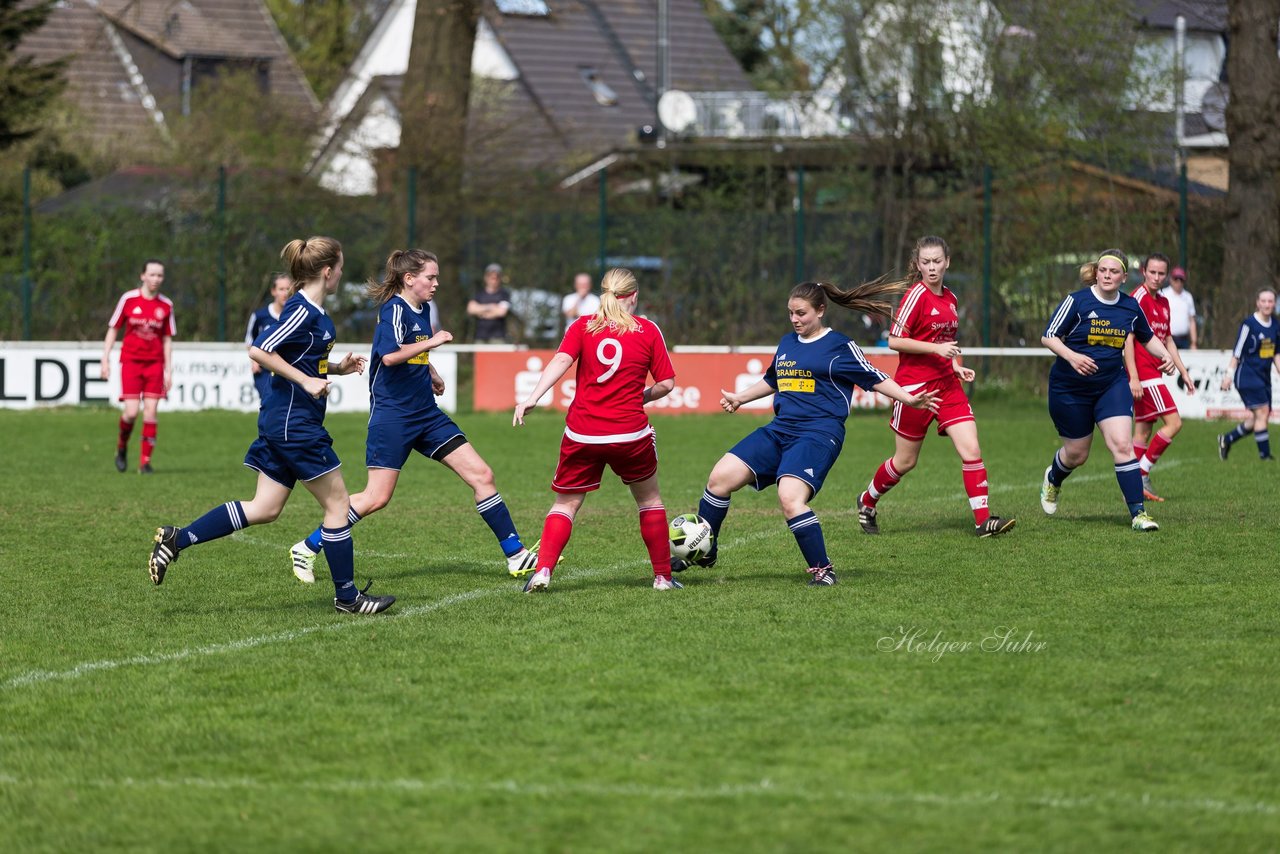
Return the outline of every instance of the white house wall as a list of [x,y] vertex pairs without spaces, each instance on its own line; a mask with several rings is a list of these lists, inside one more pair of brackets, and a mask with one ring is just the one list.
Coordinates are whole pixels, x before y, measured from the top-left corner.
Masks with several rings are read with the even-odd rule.
[[[376,192],[376,174],[373,151],[382,147],[399,147],[399,114],[393,105],[387,110],[385,97],[377,99],[364,116],[352,117],[376,77],[403,75],[407,70],[417,0],[393,0],[352,64],[350,71],[326,104],[326,126],[317,145],[316,160],[321,185],[338,192],[358,195]],[[519,72],[487,23],[480,19],[472,55],[472,73],[490,79],[515,80]],[[348,130],[352,118],[358,120],[354,130]]]

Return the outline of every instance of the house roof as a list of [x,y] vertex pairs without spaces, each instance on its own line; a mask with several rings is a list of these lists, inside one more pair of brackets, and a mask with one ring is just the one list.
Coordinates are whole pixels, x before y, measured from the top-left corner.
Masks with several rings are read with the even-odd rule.
[[[485,162],[500,147],[503,162],[517,168],[540,165],[561,167],[629,142],[641,125],[654,123],[657,85],[656,26],[658,0],[547,0],[548,14],[505,14],[493,0],[483,0],[482,23],[516,72],[513,81],[488,81],[473,87],[468,133],[471,163]],[[329,103],[330,123],[317,156],[318,169],[325,170],[327,158],[337,153],[343,136],[358,126],[371,89],[399,98],[402,73],[408,62],[408,40],[387,23],[396,14],[402,23],[412,18],[413,0],[389,4],[382,20]],[[698,0],[669,0],[671,88],[746,91],[752,86],[711,26]],[[586,78],[589,70],[614,93],[614,104],[599,104]]]
[[1184,16],[1188,30],[1195,30],[1225,33],[1227,29],[1227,19],[1228,5],[1227,0],[1135,0],[1135,11],[1144,27],[1155,29],[1174,29],[1176,25],[1176,18],[1180,15]]
[[172,80],[156,78],[164,73],[164,66],[134,55],[121,33],[137,38],[134,50],[154,51],[172,64],[188,57],[270,60],[270,88],[284,102],[314,113],[320,106],[262,0],[59,0],[43,28],[24,37],[18,52],[43,62],[70,57],[67,95],[83,114],[94,137],[116,141],[135,138],[144,145],[156,144],[156,125],[163,125],[163,108],[154,101],[172,87]]
[[[576,148],[606,149],[632,137],[639,126],[653,123],[658,83],[656,34],[657,0],[552,0],[548,17],[504,15],[486,3],[485,18],[520,72],[520,80],[560,133]],[[669,0],[671,88],[690,90],[740,91],[754,88],[712,27],[697,0]],[[601,106],[583,79],[583,70],[591,67],[616,95],[616,106]]]

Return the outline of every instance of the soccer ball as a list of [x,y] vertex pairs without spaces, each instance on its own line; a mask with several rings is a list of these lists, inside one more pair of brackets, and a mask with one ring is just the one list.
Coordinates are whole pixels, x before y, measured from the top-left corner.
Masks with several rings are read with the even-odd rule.
[[683,560],[692,561],[706,556],[710,551],[714,542],[714,536],[710,524],[698,515],[690,513],[678,516],[671,520],[669,530],[672,556]]

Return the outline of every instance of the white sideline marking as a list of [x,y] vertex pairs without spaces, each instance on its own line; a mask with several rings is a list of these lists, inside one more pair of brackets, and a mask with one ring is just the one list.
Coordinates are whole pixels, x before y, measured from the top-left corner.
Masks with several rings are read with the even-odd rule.
[[[36,670],[17,675],[0,684],[0,692],[31,685],[59,681],[71,681],[92,673],[118,669],[122,667],[160,665],[193,658],[232,653],[278,643],[286,643],[316,632],[342,631],[353,628],[368,627],[371,623],[357,619],[320,624],[237,640],[188,648],[168,653],[85,662],[66,670],[56,671]],[[492,595],[511,593],[513,581],[500,586],[481,588],[449,596],[433,602],[399,608],[395,613],[380,617],[379,621],[400,620],[434,612],[456,605]],[[557,576],[563,578],[588,578],[607,573],[649,565],[647,559],[572,571],[559,570]],[[756,532],[730,541],[733,547],[773,535],[777,532]],[[257,545],[265,542],[246,537],[247,543]]]
[[[206,777],[93,779],[59,778],[25,779],[0,773],[0,785],[27,787],[39,785],[65,787],[240,790],[293,792],[299,790],[334,793],[379,791],[418,792],[508,793],[517,796],[567,797],[576,795],[677,800],[709,800],[747,796],[769,796],[809,800],[812,796],[812,789],[778,786],[768,779],[699,787],[677,787],[581,782],[527,783],[511,780],[469,782],[446,778],[425,779],[397,778],[388,780],[266,781],[248,777],[210,778]],[[1008,796],[998,791],[960,793],[912,792],[896,793],[823,789],[837,800],[881,804],[926,804],[953,807],[982,806],[999,803],[1067,810],[1117,807],[1129,810],[1196,811],[1209,813],[1275,815],[1280,813],[1278,805],[1263,801],[1236,801],[1219,798],[1168,799],[1145,793],[1140,795],[1108,794],[1080,796],[1053,794],[1030,796]]]

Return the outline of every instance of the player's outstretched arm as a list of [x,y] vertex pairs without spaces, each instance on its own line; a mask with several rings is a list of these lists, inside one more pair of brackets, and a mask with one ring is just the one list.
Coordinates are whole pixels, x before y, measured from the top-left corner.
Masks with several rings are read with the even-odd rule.
[[721,389],[722,397],[720,403],[721,407],[727,412],[731,413],[736,412],[738,408],[747,403],[767,396],[776,390],[763,379],[742,391],[735,393]]
[[918,395],[913,395],[906,391],[895,381],[891,379],[887,379],[872,387],[874,391],[908,406],[919,409],[925,409],[937,413],[940,396],[938,392],[925,392]]
[[513,418],[513,426],[523,425],[525,413],[536,405],[537,401],[557,382],[561,379],[574,362],[574,358],[562,352],[557,352],[546,366],[539,378],[538,383],[526,399],[515,407]]
[[658,382],[644,390],[642,394],[642,401],[646,404],[664,397],[674,389],[675,383],[674,377]]
[[336,375],[344,375],[352,373],[362,374],[367,361],[366,357],[362,355],[358,355],[349,352],[338,365],[332,368],[330,371]]

